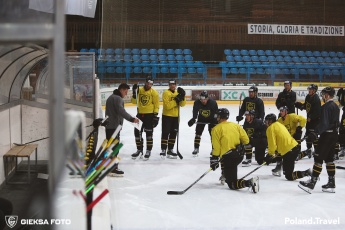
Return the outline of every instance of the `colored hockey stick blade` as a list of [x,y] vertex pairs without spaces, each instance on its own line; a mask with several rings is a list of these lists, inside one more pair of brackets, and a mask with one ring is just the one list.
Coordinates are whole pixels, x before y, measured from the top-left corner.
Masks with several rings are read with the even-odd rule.
[[184,191],[168,191],[167,194],[170,195],[181,195],[185,193]]
[[336,166],[337,169],[345,169],[345,167],[341,166]]

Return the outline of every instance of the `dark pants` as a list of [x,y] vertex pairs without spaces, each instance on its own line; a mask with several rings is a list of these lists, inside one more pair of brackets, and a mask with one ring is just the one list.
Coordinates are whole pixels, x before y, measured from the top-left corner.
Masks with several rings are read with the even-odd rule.
[[334,147],[338,139],[338,136],[336,131],[332,132],[325,132],[321,134],[318,141],[318,145],[315,151],[314,159],[318,159],[322,161],[329,162],[333,162],[334,151]]
[[[310,132],[315,132],[315,129],[319,122],[319,120],[312,120],[311,122],[307,122],[306,125],[306,132],[305,134],[307,137]],[[317,139],[313,142],[309,142],[307,138],[306,143],[308,149],[310,149],[313,144],[315,149],[318,143],[318,139]]]
[[[204,130],[206,124],[197,124],[196,126],[195,135],[194,146],[195,148],[199,148],[202,134]],[[216,125],[213,124],[208,124],[208,131],[211,137],[211,132],[212,128]]]
[[265,152],[267,145],[267,138],[252,138],[250,142],[250,143],[254,148],[255,146],[255,158],[256,162],[260,165],[264,162]]
[[136,142],[137,149],[142,151],[143,149],[143,139],[142,134],[144,130],[146,134],[146,140],[147,150],[149,150],[151,151],[153,147],[153,120],[154,114],[152,113],[149,114],[137,114],[137,118],[138,118],[143,122],[142,129],[139,131],[138,129],[134,129],[134,133]]
[[170,150],[174,148],[174,146],[178,130],[178,117],[175,117],[165,116],[163,114],[162,119],[162,127],[161,144],[161,148],[162,150],[166,150],[168,146],[169,151]]
[[299,176],[301,175],[296,176],[292,173],[294,173],[295,161],[297,157],[299,152],[299,148],[298,145],[297,146],[283,156],[282,155],[283,163],[283,169],[285,176],[286,179],[289,180],[294,180],[302,177]]

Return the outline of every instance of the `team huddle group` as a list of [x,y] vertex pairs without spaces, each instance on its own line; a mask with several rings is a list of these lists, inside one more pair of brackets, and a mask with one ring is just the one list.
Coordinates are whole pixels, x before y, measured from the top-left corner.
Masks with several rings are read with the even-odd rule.
[[[276,163],[276,167],[272,171],[273,176],[282,176],[282,171],[287,180],[294,180],[308,176],[311,178],[306,181],[300,181],[299,187],[309,193],[313,190],[322,170],[322,164],[325,163],[329,182],[321,187],[324,192],[335,192],[335,167],[334,160],[344,156],[345,150],[345,114],[344,112],[339,123],[340,106],[344,106],[345,89],[339,88],[337,95],[334,88],[328,87],[322,89],[321,96],[324,103],[322,106],[318,93],[318,86],[314,84],[308,85],[308,94],[303,102],[296,102],[296,93],[292,89],[292,81],[284,81],[284,90],[280,92],[276,100],[276,105],[279,110],[278,116],[272,113],[266,115],[263,101],[257,96],[258,88],[252,85],[249,89],[249,96],[244,99],[236,119],[237,123],[228,121],[229,111],[225,108],[218,108],[217,102],[208,96],[207,91],[202,91],[198,99],[194,101],[193,110],[193,116],[188,122],[189,127],[196,125],[195,132],[193,156],[198,156],[201,137],[206,124],[211,137],[212,149],[210,160],[210,167],[215,171],[220,165],[222,173],[220,180],[222,184],[226,184],[233,190],[248,187],[256,194],[259,190],[259,177],[254,177],[247,180],[237,178],[237,167],[242,163],[243,167],[250,166],[252,162],[253,148],[255,148],[255,160],[260,165]],[[123,125],[123,118],[133,123],[143,122],[141,130],[134,129],[137,151],[131,155],[134,160],[139,157],[145,160],[149,160],[153,145],[153,129],[159,124],[159,94],[153,87],[153,79],[148,75],[144,86],[133,85],[133,92],[132,103],[137,104],[137,116],[133,117],[125,111],[123,99],[127,94],[130,87],[123,82],[107,100],[105,114],[109,117],[106,127],[106,138],[109,139],[114,132],[118,125]],[[161,148],[160,157],[165,158],[176,159],[179,154],[173,151],[179,127],[180,108],[186,105],[185,92],[182,87],[177,87],[175,80],[170,80],[168,89],[163,92],[163,106],[162,119]],[[314,164],[312,168],[304,171],[294,171],[295,161],[307,156],[308,158],[314,157]],[[111,175],[121,175],[124,173],[116,167]],[[301,151],[301,141],[306,141],[307,150]],[[306,110],[307,118],[298,114],[298,110]],[[146,132],[146,151],[144,155],[144,147],[143,132]],[[339,107],[332,99],[338,95]],[[245,118],[243,126],[238,124]],[[305,134],[302,139],[303,128],[305,128]]]

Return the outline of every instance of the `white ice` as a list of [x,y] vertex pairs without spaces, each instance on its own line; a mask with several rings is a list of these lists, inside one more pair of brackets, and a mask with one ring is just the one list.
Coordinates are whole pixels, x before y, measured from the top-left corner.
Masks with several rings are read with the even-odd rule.
[[[178,149],[183,156],[183,160],[177,159],[160,159],[161,122],[154,132],[154,145],[151,157],[147,162],[140,159],[132,160],[130,155],[136,151],[133,127],[130,123],[125,122],[121,135],[121,140],[124,145],[120,152],[121,161],[119,166],[125,173],[123,178],[108,177],[111,205],[111,218],[113,229],[223,229],[327,229],[345,229],[345,170],[337,169],[336,174],[336,193],[326,193],[321,191],[321,185],[327,183],[327,172],[323,164],[323,170],[314,190],[311,195],[298,188],[298,182],[309,178],[300,179],[295,181],[288,181],[283,177],[272,176],[271,171],[276,165],[263,166],[248,177],[259,176],[260,180],[260,193],[254,194],[246,188],[235,191],[229,189],[227,185],[221,185],[219,181],[220,169],[210,172],[183,195],[167,195],[167,191],[181,191],[185,189],[195,181],[209,169],[209,157],[211,149],[210,137],[206,128],[202,136],[199,157],[193,157],[195,126],[188,127],[187,122],[192,116],[192,104],[181,107],[181,117]],[[304,158],[296,163],[295,170],[305,170],[313,167],[313,159]],[[238,113],[238,104],[219,104],[220,108],[224,107],[230,110],[230,121],[235,121],[235,117]],[[238,177],[240,178],[256,168],[259,165],[255,162],[249,167],[238,166]],[[279,113],[273,104],[266,104],[266,113]],[[136,107],[126,105],[126,110],[134,116],[136,113]],[[335,164],[344,166],[344,159]],[[299,113],[305,116],[305,111]],[[306,148],[304,143],[302,149]]]

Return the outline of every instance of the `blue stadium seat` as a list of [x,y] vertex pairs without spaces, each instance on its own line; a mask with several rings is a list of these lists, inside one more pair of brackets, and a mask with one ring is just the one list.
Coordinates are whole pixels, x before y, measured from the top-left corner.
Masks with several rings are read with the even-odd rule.
[[252,56],[251,59],[252,62],[259,62],[260,60],[258,56]]
[[268,60],[267,56],[260,56],[259,59],[261,62],[267,62]]
[[311,51],[305,51],[305,56],[309,57],[313,57],[313,52]]
[[123,56],[120,54],[116,54],[115,57],[115,61],[122,61],[123,60]]
[[106,71],[106,67],[98,67],[97,69],[97,73],[100,74],[104,74],[108,71]]
[[340,59],[337,57],[333,57],[332,60],[332,62],[336,63],[340,63]]
[[266,55],[264,50],[258,50],[257,53],[258,56],[265,56]]
[[186,56],[185,54],[184,60],[187,61],[193,61],[193,57],[189,54],[187,54]]
[[140,51],[141,54],[144,55],[148,55],[149,54],[149,50],[145,48],[142,48]]
[[332,51],[331,52],[330,50],[329,55],[331,58],[337,57],[337,56],[336,52]]
[[105,64],[106,67],[112,67],[116,66],[116,62],[112,61],[106,61]]
[[144,61],[149,61],[150,60],[149,55],[145,54],[141,55],[141,60]]
[[237,66],[237,63],[235,62],[227,62],[227,67],[233,67]]
[[175,55],[175,53],[174,49],[167,49],[166,52],[167,55]]
[[135,68],[134,66],[133,72],[136,73],[142,73],[142,68],[137,66]]
[[293,57],[298,56],[297,52],[293,50],[292,50],[290,51],[289,52],[289,56]]
[[321,55],[322,54],[318,51],[314,51],[313,54],[314,57],[320,57]]
[[152,54],[151,56],[150,54],[150,60],[153,61],[157,61],[158,60],[158,56],[156,54]]
[[340,76],[340,71],[337,69],[333,69],[332,71],[332,75],[336,76]]
[[324,75],[328,76],[332,75],[332,71],[329,69],[324,69],[323,72]]
[[204,67],[203,63],[201,62],[203,61],[195,61],[195,66],[200,67]]
[[108,55],[114,55],[115,52],[114,49],[110,48],[108,48],[105,50],[105,54]]
[[311,56],[310,58],[309,56],[309,62],[312,63],[316,63],[317,61],[316,57]]
[[131,55],[131,49],[127,48],[126,48],[124,49],[123,50],[123,54],[126,55]]
[[276,61],[279,62],[284,62],[284,57],[282,56],[276,56]]
[[[165,55],[159,55],[158,57],[159,61],[166,61],[167,60],[167,56]],[[173,55],[167,55],[170,56],[175,56]]]
[[188,67],[188,69],[187,69],[189,74],[195,74],[196,73],[196,69],[193,67]]
[[[169,61],[175,61],[176,60],[175,55],[169,55],[165,58]],[[165,56],[165,55],[164,54],[164,56]]]
[[247,55],[245,56],[243,56],[243,61],[246,62],[251,62],[251,57]]
[[257,68],[256,71],[257,74],[265,74],[265,72],[263,68]]
[[300,57],[302,57],[306,56],[304,51],[297,51],[297,55]]
[[183,55],[179,54],[180,55],[176,55],[175,58],[177,61],[184,61],[184,59]]
[[131,51],[132,54],[135,55],[140,55],[141,53],[140,54],[140,49],[136,48],[133,48]]
[[345,57],[344,53],[342,52],[337,52],[337,56],[340,58],[341,58]]
[[236,68],[230,68],[230,73],[233,74],[238,74],[239,72],[240,71]]
[[282,56],[289,56],[289,52],[286,50],[282,50],[281,53]]
[[237,56],[241,55],[239,50],[238,49],[234,49],[233,51],[232,49],[232,54],[233,56]]
[[239,62],[243,61],[242,56],[241,56],[238,55],[234,57],[235,61]]
[[157,66],[152,66],[152,73],[160,73],[161,71],[161,69]]
[[247,69],[245,68],[239,68],[239,73],[242,74],[247,74]]
[[166,50],[164,49],[158,49],[157,53],[159,54],[157,55],[163,55],[164,54],[165,55],[166,54]]
[[280,56],[281,54],[280,50],[274,50],[273,53],[274,56]]
[[326,51],[322,51],[321,54],[322,57],[329,57],[329,53]]
[[181,49],[175,49],[175,55],[183,55],[183,50]]
[[306,75],[307,73],[306,69],[299,69],[299,74],[302,75]]
[[97,51],[97,54],[100,55],[105,55],[105,49],[101,48],[100,47]]
[[169,68],[167,67],[161,67],[160,72],[165,74],[168,73],[169,73]]
[[225,48],[224,53],[226,56],[232,55],[232,53],[230,49],[226,49]]
[[282,73],[285,75],[289,75],[290,74],[290,70],[286,68],[284,68],[283,70],[282,68]]
[[148,74],[152,72],[152,68],[147,66],[146,66],[144,67],[143,68],[143,73]]
[[179,67],[178,70],[178,72],[182,74],[187,73],[187,69],[184,67]]
[[285,62],[292,62],[292,58],[289,56],[285,56],[284,58]]
[[120,48],[116,48],[115,50],[115,54],[118,55],[122,55],[122,49]]
[[249,68],[248,72],[249,70],[249,74],[256,74],[256,70],[253,68]]
[[274,55],[272,50],[266,50],[265,53],[266,56],[269,56]]
[[324,61],[323,57],[319,56],[317,58],[317,62],[319,63],[323,63]]
[[107,61],[115,61],[115,59],[114,55],[109,55],[111,54],[107,55],[106,54],[105,59]]
[[114,67],[107,67],[106,71],[108,72],[106,73],[115,73],[116,72]]
[[276,60],[275,56],[270,55],[270,56],[267,57],[267,60],[270,62],[275,62]]
[[332,63],[333,62],[331,57],[327,56],[328,57],[324,57],[324,62],[328,63]]
[[157,50],[152,48],[150,49],[149,50],[149,54],[152,55],[157,55]]
[[106,61],[106,56],[104,55],[99,55],[95,57],[97,61]]
[[79,51],[82,52],[88,52],[90,51],[86,48],[83,48]]
[[308,63],[309,61],[308,57],[304,56],[301,56],[300,59],[301,62],[304,63]]
[[292,68],[291,70],[290,68],[290,73],[294,75],[299,74],[299,70],[294,68]]
[[249,50],[249,55],[254,56],[258,55],[257,54],[257,51],[255,50]]
[[116,67],[116,71],[115,69],[116,73],[120,73],[118,74],[123,73],[124,73],[124,68],[122,67]]
[[340,61],[345,64],[345,57],[341,57],[343,58],[340,58]]
[[97,49],[93,48],[90,48],[88,52],[92,52],[96,54],[95,55],[97,54]]
[[243,48],[240,52],[240,53],[242,56],[246,56],[250,54],[249,53],[248,50],[244,49]]
[[141,60],[141,56],[137,54],[136,54],[132,56],[133,61],[140,61]]
[[295,63],[300,63],[301,62],[299,57],[298,56],[294,56],[293,58],[292,56],[292,61]]
[[129,66],[125,67],[125,73],[133,73],[133,68]]
[[192,53],[193,52],[189,49],[183,49],[183,54],[186,55],[191,55]]
[[130,55],[124,55],[124,57],[123,57],[125,62],[132,61],[132,56]]
[[228,55],[227,57],[226,55],[226,60],[229,61],[235,61],[234,56]]
[[282,70],[280,68],[276,68],[275,70],[274,68],[274,72],[277,76],[279,74],[283,74]]
[[197,67],[197,73],[202,74],[204,73],[204,68],[202,67]]
[[316,73],[314,69],[307,69],[307,74],[310,75],[315,75]]

